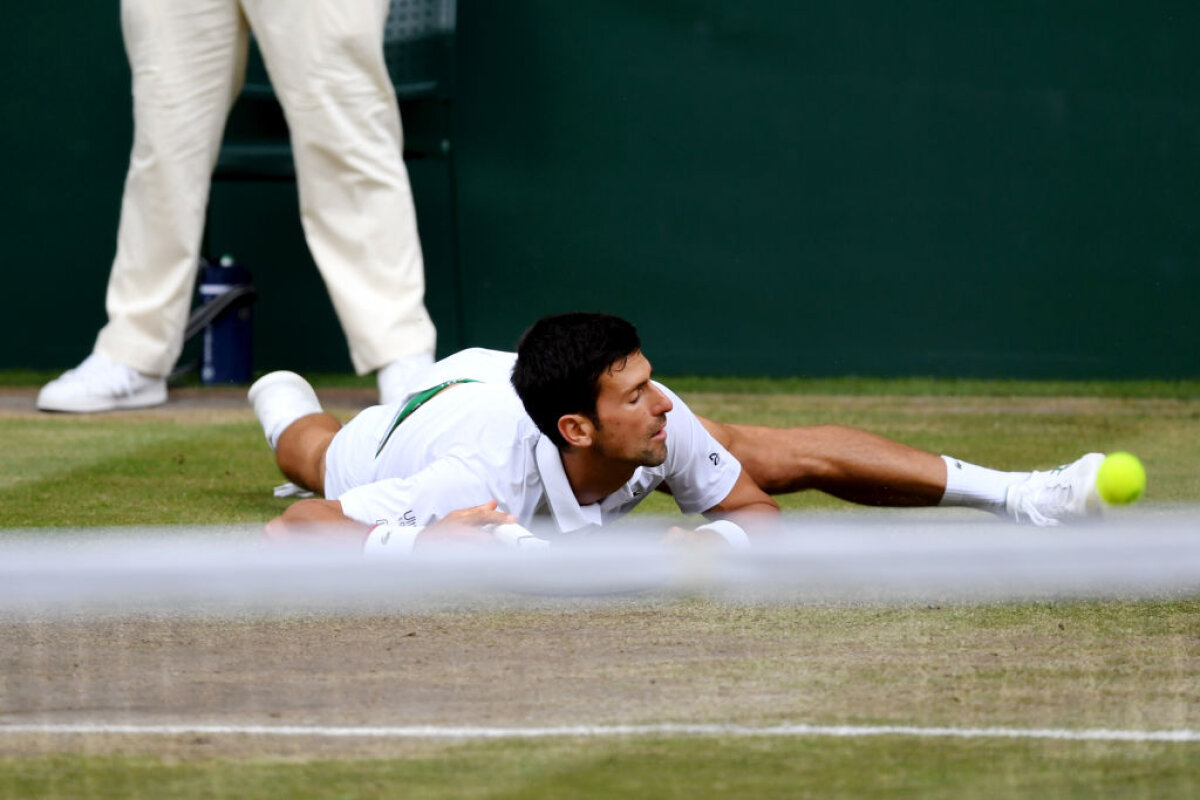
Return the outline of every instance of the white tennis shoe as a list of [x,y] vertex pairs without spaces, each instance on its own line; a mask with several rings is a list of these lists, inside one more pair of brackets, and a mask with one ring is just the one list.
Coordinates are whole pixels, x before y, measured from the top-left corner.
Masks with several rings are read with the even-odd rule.
[[323,412],[322,408],[315,392],[309,383],[298,374],[288,371],[276,371],[267,374],[257,380],[248,390],[248,398],[261,425],[269,445],[274,450],[283,431],[300,417]]
[[1046,472],[1035,471],[1023,480],[1010,486],[1006,498],[1006,511],[1015,521],[1040,526],[1057,526],[1065,522],[1099,516],[1103,506],[1096,487],[1096,475],[1106,455],[1099,453],[1090,453],[1071,463]]
[[384,405],[402,402],[413,392],[427,387],[420,385],[416,378],[433,364],[432,354],[422,353],[397,359],[382,367],[377,372],[377,380],[379,391],[379,404]]
[[98,353],[93,353],[78,366],[43,386],[37,397],[37,408],[46,411],[85,413],[156,406],[167,402],[166,378],[147,376],[122,363],[116,362]]

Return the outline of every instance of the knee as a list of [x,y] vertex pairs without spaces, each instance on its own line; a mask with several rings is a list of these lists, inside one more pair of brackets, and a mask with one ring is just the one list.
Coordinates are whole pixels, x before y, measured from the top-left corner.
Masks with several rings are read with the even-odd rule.
[[323,119],[333,113],[335,109],[363,111],[384,104],[394,97],[394,91],[384,58],[378,23],[356,12],[345,20],[321,30],[315,40],[306,42],[303,48],[297,49],[290,43],[279,44],[283,47],[293,47],[286,64],[286,71],[275,81],[277,94],[282,104],[298,122],[314,115]]
[[729,449],[761,488],[772,494],[793,492],[821,486],[839,474],[840,465],[831,452],[830,443],[839,439],[841,426],[831,425],[782,428],[751,428],[733,430]]
[[341,424],[331,415],[322,413],[302,417],[283,431],[278,441],[276,451],[276,461],[279,468],[289,479],[310,490],[321,491],[323,486],[325,455]]

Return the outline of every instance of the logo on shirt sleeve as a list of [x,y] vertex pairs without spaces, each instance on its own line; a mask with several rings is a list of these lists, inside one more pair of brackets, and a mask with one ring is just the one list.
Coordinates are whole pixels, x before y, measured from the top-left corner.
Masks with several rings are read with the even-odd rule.
[[708,455],[708,459],[711,461],[714,466],[719,466],[720,462],[720,456],[718,452],[713,452]]

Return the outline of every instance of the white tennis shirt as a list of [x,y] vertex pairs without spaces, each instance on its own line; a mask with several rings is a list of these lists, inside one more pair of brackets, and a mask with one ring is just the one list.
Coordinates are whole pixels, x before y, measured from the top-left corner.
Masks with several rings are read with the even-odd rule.
[[514,354],[471,348],[434,364],[413,388],[424,389],[449,380],[468,378],[482,382],[458,384],[440,392],[388,433],[404,403],[372,407],[359,414],[337,434],[326,455],[326,498],[339,500],[346,516],[370,524],[389,522],[404,525],[427,525],[452,511],[497,500],[500,510],[516,515],[519,524],[531,527],[548,518],[559,532],[568,533],[606,523],[627,513],[660,484],[666,483],[683,513],[701,513],[720,503],[730,493],[741,471],[740,463],[711,436],[690,409],[673,392],[656,383],[675,405],[667,415],[667,460],[657,467],[639,467],[625,485],[598,503],[580,506],[570,488],[557,447],[536,428],[509,382]]

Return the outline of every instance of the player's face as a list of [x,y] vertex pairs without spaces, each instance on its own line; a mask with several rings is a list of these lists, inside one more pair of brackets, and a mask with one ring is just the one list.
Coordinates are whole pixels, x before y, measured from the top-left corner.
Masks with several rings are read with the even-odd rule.
[[612,369],[601,375],[596,407],[597,423],[593,438],[593,448],[596,453],[616,460],[634,463],[640,466],[658,466],[665,461],[667,454],[666,429],[666,413],[672,409],[672,401],[650,381],[652,370],[649,360],[639,351],[629,356],[623,363],[617,362]]

